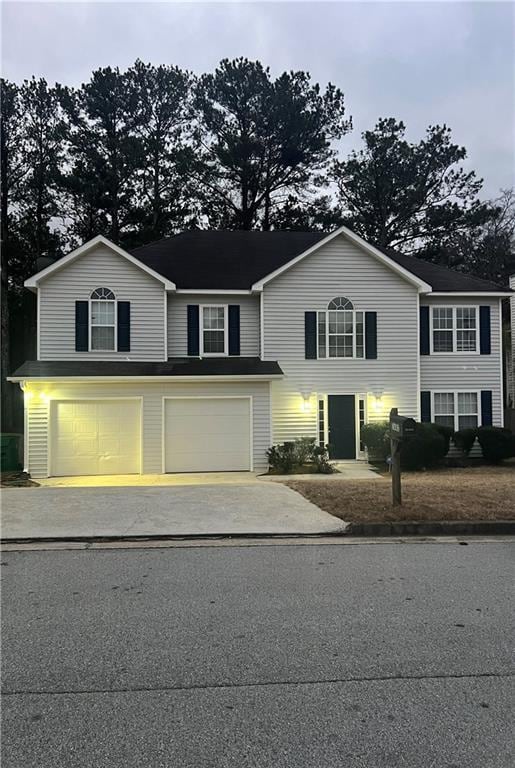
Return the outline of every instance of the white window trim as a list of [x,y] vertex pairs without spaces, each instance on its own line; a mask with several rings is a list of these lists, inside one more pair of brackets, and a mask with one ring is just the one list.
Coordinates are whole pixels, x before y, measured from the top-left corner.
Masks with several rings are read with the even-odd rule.
[[[479,334],[480,336],[479,317],[479,305],[468,305],[431,305],[430,320],[430,354],[436,356],[441,355],[445,356],[452,355],[479,355],[480,351]],[[469,350],[457,351],[457,309],[475,309],[476,326],[475,328],[476,336],[476,346],[475,350]],[[434,309],[452,309],[452,335],[453,351],[434,351]]]
[[[436,418],[435,407],[435,394],[452,394],[454,398],[454,430],[459,431],[459,416],[470,415],[475,415],[473,414],[458,414],[458,394],[476,394],[477,398],[477,411],[478,427],[482,426],[481,401],[481,390],[469,389],[452,390],[452,389],[431,390],[431,420],[434,424]],[[452,414],[448,414],[449,417]]]
[[[118,309],[117,311],[118,300],[115,295],[115,299],[93,299],[90,297],[88,301],[88,352],[118,352]],[[114,304],[114,324],[110,325],[94,326],[97,327],[114,327],[114,345],[112,349],[92,349],[92,302],[105,301]]]
[[[364,360],[366,357],[365,319],[365,310],[332,310],[326,309],[324,310],[316,310],[316,329],[317,351],[317,359],[324,360],[338,361],[345,360]],[[353,330],[352,334],[353,348],[353,352],[352,356],[343,356],[329,357],[329,335],[346,335],[350,336],[350,334],[329,334],[329,312],[352,312],[353,316]],[[363,317],[363,355],[359,357],[356,354],[356,313],[361,313]],[[325,313],[325,340],[326,356],[320,356],[319,345],[319,315]]]
[[[212,304],[203,304],[199,306],[199,349],[201,357],[224,357],[228,356],[228,304]],[[224,351],[217,353],[204,352],[204,327],[203,323],[204,309],[208,308],[224,308]]]

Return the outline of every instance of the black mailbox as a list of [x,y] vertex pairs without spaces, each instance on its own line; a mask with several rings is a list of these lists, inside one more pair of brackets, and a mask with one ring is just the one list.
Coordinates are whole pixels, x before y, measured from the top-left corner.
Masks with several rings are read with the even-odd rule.
[[391,414],[390,419],[391,437],[396,440],[404,440],[414,435],[416,424],[415,420],[411,418],[399,415]]

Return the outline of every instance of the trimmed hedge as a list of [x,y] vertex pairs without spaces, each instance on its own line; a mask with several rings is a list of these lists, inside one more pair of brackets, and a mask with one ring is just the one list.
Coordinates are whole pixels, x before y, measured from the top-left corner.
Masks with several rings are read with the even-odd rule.
[[477,435],[482,451],[484,460],[490,463],[497,464],[515,455],[515,435],[508,429],[498,427],[486,426],[480,427],[477,431]]
[[360,438],[366,447],[368,451],[370,461],[385,461],[390,453],[389,423],[386,421],[365,424],[361,427]]
[[468,456],[476,438],[478,432],[477,428],[467,428],[459,431],[455,433],[454,438],[455,443],[458,449],[464,454]]
[[439,465],[447,454],[448,446],[446,439],[439,429],[439,425],[435,425],[430,423],[417,423],[415,429],[415,434],[408,440],[401,444],[401,468],[411,471],[432,468]]
[[485,462],[496,464],[515,455],[515,435],[509,430],[505,428],[489,426],[465,429],[457,432],[455,435],[455,441],[457,446],[465,455],[469,454],[477,436]]
[[437,431],[443,436],[445,443],[445,456],[448,452],[450,447],[450,440],[455,438],[455,433],[453,428],[443,425],[434,423],[430,426],[434,426]]

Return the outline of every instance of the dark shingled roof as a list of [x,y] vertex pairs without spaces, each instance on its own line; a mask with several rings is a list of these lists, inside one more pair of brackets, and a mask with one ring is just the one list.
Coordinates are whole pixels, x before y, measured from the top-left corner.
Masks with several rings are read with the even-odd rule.
[[[328,233],[287,231],[210,231],[192,230],[132,250],[132,254],[145,264],[183,289],[250,289],[252,285],[287,263],[326,237]],[[498,285],[387,249],[380,249],[398,264],[432,286],[433,291],[452,292],[497,292],[505,289]]]
[[123,376],[137,377],[156,376],[257,376],[265,377],[282,375],[282,371],[277,361],[263,361],[258,358],[242,357],[218,358],[180,358],[170,359],[166,362],[108,361],[27,361],[10,376],[17,378],[78,377],[100,377]]

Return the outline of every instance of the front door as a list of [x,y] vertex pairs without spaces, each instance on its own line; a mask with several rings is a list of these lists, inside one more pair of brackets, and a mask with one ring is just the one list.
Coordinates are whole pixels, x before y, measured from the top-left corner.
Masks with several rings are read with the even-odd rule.
[[336,460],[349,459],[356,459],[356,451],[355,395],[328,395],[328,424],[329,432],[328,436],[329,446],[329,457]]

